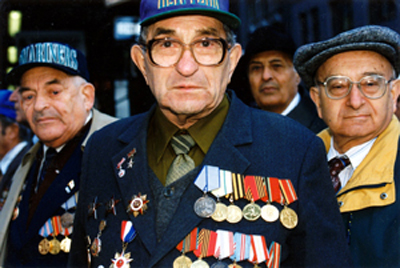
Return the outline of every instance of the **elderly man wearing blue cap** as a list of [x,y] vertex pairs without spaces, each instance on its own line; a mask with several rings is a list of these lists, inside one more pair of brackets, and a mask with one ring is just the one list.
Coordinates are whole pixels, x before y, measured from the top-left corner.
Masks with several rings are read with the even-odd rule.
[[400,35],[389,28],[378,26],[364,26],[343,33],[328,40],[303,46],[298,49],[294,60],[296,67],[306,84],[311,88],[311,96],[317,106],[320,117],[324,119],[329,128],[319,134],[325,143],[328,163],[330,167],[332,180],[345,227],[342,231],[347,234],[348,242],[355,267],[400,267],[400,261],[400,215],[400,170],[399,147],[400,123],[393,113],[400,87],[397,77],[400,71]]
[[5,255],[5,267],[11,267],[66,267],[73,229],[73,223],[80,185],[81,162],[84,146],[92,133],[116,119],[93,109],[95,89],[90,82],[85,57],[81,52],[66,44],[51,42],[30,44],[21,50],[19,64],[8,75],[9,82],[18,85],[22,109],[32,130],[40,141],[33,146],[24,157],[13,178],[9,193],[0,216],[0,245],[4,245],[0,252]]
[[94,134],[87,145],[83,162],[82,185],[74,229],[69,266],[74,267],[224,267],[277,267],[281,266],[314,267],[345,267],[349,259],[341,220],[325,163],[322,142],[303,126],[289,119],[246,106],[226,87],[241,55],[241,46],[236,43],[232,30],[238,27],[239,19],[229,11],[228,0],[194,1],[166,1],[142,0],[140,9],[142,30],[140,42],[131,49],[132,59],[144,76],[158,103],[146,113],[122,120]]

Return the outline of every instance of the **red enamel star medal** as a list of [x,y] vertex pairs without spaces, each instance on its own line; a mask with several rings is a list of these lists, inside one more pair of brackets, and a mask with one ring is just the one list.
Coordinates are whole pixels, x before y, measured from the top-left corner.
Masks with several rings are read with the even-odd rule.
[[127,213],[132,213],[136,218],[140,213],[142,216],[147,209],[147,203],[149,203],[149,200],[147,200],[147,195],[142,195],[139,193],[138,195],[134,195],[127,209]]

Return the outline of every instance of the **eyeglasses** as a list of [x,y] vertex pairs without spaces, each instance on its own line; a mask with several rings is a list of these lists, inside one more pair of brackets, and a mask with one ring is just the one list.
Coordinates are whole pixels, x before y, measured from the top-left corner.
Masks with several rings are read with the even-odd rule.
[[147,45],[143,46],[148,50],[150,60],[156,65],[163,67],[169,67],[176,64],[181,58],[186,47],[188,46],[196,62],[199,64],[207,66],[219,65],[224,60],[227,50],[229,49],[227,41],[221,38],[203,38],[188,44],[183,43],[177,40],[169,38],[164,38],[160,39],[153,39],[149,41]]
[[343,76],[333,76],[329,77],[323,82],[317,81],[318,84],[324,85],[327,96],[331,99],[341,99],[347,96],[350,92],[354,83],[358,88],[364,96],[370,99],[378,99],[382,97],[385,93],[387,88],[387,84],[391,82],[396,79],[386,80],[383,76],[377,75],[370,75],[362,78],[360,81],[356,82],[351,81],[349,77]]

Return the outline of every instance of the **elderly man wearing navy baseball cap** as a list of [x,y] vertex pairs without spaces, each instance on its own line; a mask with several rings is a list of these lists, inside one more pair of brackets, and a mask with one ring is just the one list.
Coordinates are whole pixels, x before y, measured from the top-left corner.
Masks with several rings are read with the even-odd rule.
[[8,82],[18,85],[18,92],[21,96],[21,107],[33,132],[40,139],[28,152],[24,157],[12,180],[9,193],[0,216],[0,242],[3,246],[0,250],[5,256],[5,267],[40,267],[49,266],[53,267],[66,266],[71,241],[70,237],[73,232],[73,223],[78,193],[80,186],[81,161],[85,144],[91,134],[105,125],[111,122],[115,119],[93,109],[95,89],[90,82],[85,56],[70,45],[52,42],[30,44],[21,50],[18,65],[7,76]]
[[229,0],[188,1],[164,1],[142,0],[140,10],[142,27],[140,41],[130,49],[132,59],[143,75],[157,102],[147,113],[122,120],[101,130],[93,135],[86,148],[83,164],[82,180],[84,184],[80,193],[69,263],[71,267],[220,267],[275,267],[283,266],[345,267],[349,259],[341,220],[325,163],[323,144],[315,135],[293,120],[245,106],[227,86],[242,52],[240,45],[235,42],[234,31],[241,21],[229,11]]
[[329,128],[319,134],[325,144],[332,178],[344,223],[350,249],[354,263],[358,267],[398,267],[400,263],[400,226],[399,221],[400,201],[400,166],[399,147],[400,123],[393,113],[400,87],[400,82],[396,79],[400,71],[400,35],[389,28],[371,25],[353,29],[327,40],[306,45],[298,49],[294,61],[297,69],[305,82],[311,89],[311,96],[316,104],[320,117],[324,119]]

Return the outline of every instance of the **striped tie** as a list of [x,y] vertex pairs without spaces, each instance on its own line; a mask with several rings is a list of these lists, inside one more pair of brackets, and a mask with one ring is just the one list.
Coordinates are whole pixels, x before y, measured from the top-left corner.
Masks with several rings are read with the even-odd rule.
[[183,135],[173,136],[171,140],[171,145],[177,155],[170,167],[166,179],[166,186],[172,183],[186,174],[190,171],[195,168],[195,164],[192,158],[190,158],[187,154],[190,150],[195,144],[195,142],[190,135],[185,134]]

